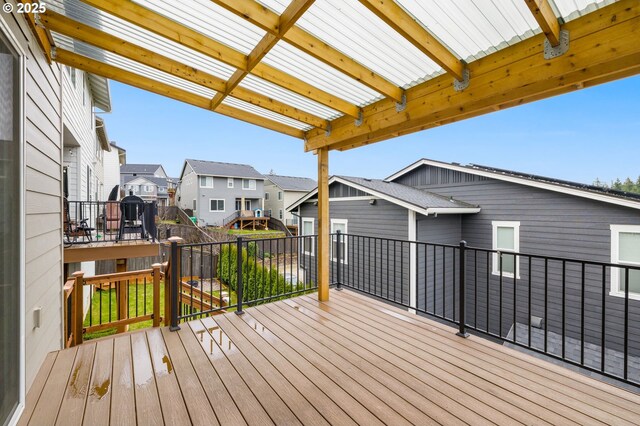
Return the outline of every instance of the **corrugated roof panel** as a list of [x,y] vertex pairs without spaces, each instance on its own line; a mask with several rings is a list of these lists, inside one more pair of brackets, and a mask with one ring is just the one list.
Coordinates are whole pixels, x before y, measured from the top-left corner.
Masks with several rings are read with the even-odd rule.
[[57,12],[64,14],[70,18],[152,51],[171,58],[202,71],[207,72],[225,80],[229,78],[236,69],[198,52],[159,36],[151,32],[85,4],[77,0],[49,0],[46,6]]
[[244,19],[239,17],[208,0],[191,0],[187,2],[155,0],[134,0],[134,2],[201,33],[228,46],[247,54],[255,47],[265,34],[265,31],[251,24]]
[[240,83],[241,86],[287,104],[325,119],[331,120],[343,115],[341,113],[309,99],[255,76],[251,75],[247,75]]
[[[297,21],[297,25],[386,79],[401,87],[410,87],[416,81],[421,81],[430,76],[440,73],[441,67],[432,61],[418,49],[405,39],[356,0],[317,0],[301,18]],[[277,8],[281,14],[283,0],[263,0],[269,8]]]
[[577,18],[607,5],[614,3],[617,0],[550,0],[555,5],[561,16],[566,22]]
[[402,6],[446,45],[451,51],[468,62],[472,61],[530,36],[539,31],[537,23],[523,1],[467,0],[420,0],[396,0]]
[[380,94],[353,79],[285,42],[281,40],[265,57],[263,62],[281,70],[337,97],[344,99],[354,104],[363,106],[383,97]]
[[204,97],[213,98],[216,92],[199,85],[190,82],[147,66],[76,40],[70,38],[54,32],[52,33],[56,46],[104,63],[108,64],[169,85],[175,87],[179,88]]
[[222,102],[222,103],[257,115],[304,131],[309,130],[314,127],[307,124],[281,115],[271,111],[232,97],[226,97]]

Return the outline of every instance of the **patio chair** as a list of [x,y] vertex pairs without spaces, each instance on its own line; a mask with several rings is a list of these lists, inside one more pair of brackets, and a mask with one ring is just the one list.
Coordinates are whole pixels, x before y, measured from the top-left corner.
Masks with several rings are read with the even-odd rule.
[[64,213],[64,230],[65,242],[68,244],[72,244],[77,241],[79,237],[87,240],[87,242],[92,242],[92,232],[95,228],[90,227],[87,220],[81,217],[79,220],[72,220],[70,214],[70,209],[69,202],[66,197],[63,199]]
[[130,195],[123,198],[120,202],[120,212],[121,214],[119,231],[117,241],[123,240],[126,233],[135,233],[140,232],[140,239],[147,239],[148,235],[146,226],[145,211],[146,206],[141,197]]

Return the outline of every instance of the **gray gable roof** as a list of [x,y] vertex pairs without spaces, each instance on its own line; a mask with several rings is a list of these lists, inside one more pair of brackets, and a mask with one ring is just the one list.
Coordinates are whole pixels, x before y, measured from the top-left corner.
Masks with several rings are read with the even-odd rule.
[[160,187],[166,187],[167,185],[167,179],[165,178],[150,176],[141,175],[139,176],[123,176],[123,184],[126,184],[134,180],[139,179],[144,179]]
[[191,159],[187,159],[186,162],[190,165],[197,175],[206,175],[224,177],[230,177],[247,178],[263,180],[266,178],[256,170],[251,165],[207,161]]
[[422,166],[428,166],[437,167],[514,183],[572,195],[618,205],[640,209],[640,194],[631,193],[605,188],[552,178],[474,164],[464,165],[457,163],[448,163],[424,158],[419,160],[386,178],[385,181],[394,181],[400,177]]
[[162,167],[160,164],[125,164],[120,167],[120,172],[123,173],[149,174],[153,175],[158,169]]
[[312,179],[303,177],[297,177],[268,174],[270,175],[265,175],[265,177],[279,187],[284,190],[295,191],[304,191],[306,192],[314,189],[317,185],[316,181]]
[[393,182],[385,182],[384,180],[363,178],[359,177],[337,176],[338,178],[358,185],[376,192],[381,193],[398,200],[414,205],[423,209],[436,208],[476,208],[477,206],[460,201],[451,199],[440,195]]

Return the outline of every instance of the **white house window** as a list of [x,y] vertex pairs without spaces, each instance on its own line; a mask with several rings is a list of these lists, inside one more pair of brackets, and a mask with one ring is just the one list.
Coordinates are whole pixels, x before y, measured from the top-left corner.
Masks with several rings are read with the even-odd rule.
[[232,178],[228,178],[227,181],[227,187],[230,188],[234,188],[234,179]]
[[242,184],[243,182],[243,189],[248,190],[255,190],[256,188],[256,180],[254,179],[243,179]]
[[197,200],[195,199],[193,199],[193,211],[196,211],[197,209]]
[[282,191],[278,191],[278,200],[282,200]]
[[[640,225],[611,225],[611,263],[632,266],[640,266]],[[611,295],[625,297],[627,282],[627,274],[625,268],[621,268],[611,267]],[[629,298],[640,300],[640,270],[628,269]]]
[[[331,234],[336,234],[338,230],[342,235],[347,234],[347,227],[348,221],[345,219],[331,219]],[[337,248],[338,242],[337,235],[331,235],[331,253],[330,257],[332,261],[337,261]],[[347,259],[346,253],[347,245],[347,241],[346,237],[342,236],[340,239],[340,243],[341,263],[347,264],[346,258]]]
[[513,278],[514,276],[519,279],[519,259],[514,255],[509,253],[515,253],[519,252],[519,230],[520,222],[492,221],[493,233],[493,249],[500,252],[500,257],[497,252],[493,254],[492,271],[493,275],[500,275],[502,269],[502,276]]
[[270,198],[270,196],[269,192],[265,192],[265,199],[267,202]]
[[310,255],[314,255],[315,238],[314,233],[314,224],[315,220],[312,218],[302,218],[302,236],[305,237],[310,236],[307,238],[303,238],[304,241],[303,246],[304,254]]
[[283,210],[281,209],[279,209],[279,219],[282,220],[283,218]]
[[210,211],[213,212],[224,212],[225,210],[225,200],[223,199],[210,199]]
[[200,176],[199,179],[199,184],[200,188],[213,188],[214,186],[213,177],[209,176]]

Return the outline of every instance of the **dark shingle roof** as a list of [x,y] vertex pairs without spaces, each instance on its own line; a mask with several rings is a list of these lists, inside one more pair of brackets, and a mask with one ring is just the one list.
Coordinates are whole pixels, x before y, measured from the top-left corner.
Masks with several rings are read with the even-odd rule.
[[516,177],[533,181],[552,184],[565,187],[573,188],[590,192],[600,193],[611,196],[629,199],[636,201],[640,200],[640,194],[627,192],[619,190],[569,181],[521,172],[473,164],[469,164],[466,168],[484,171],[496,174]]
[[344,176],[336,176],[341,179],[353,183],[396,199],[424,209],[431,208],[477,208],[477,206],[449,198],[436,194],[393,182],[387,182],[383,180]]
[[162,166],[159,164],[125,164],[121,166],[120,171],[122,173],[153,174]]
[[257,171],[251,165],[218,162],[188,159],[186,161],[198,175],[207,175],[223,177],[233,177],[259,179],[265,179],[265,177]]
[[315,180],[309,178],[301,177],[284,176],[280,175],[269,174],[264,176],[268,179],[283,190],[296,191],[310,191],[316,188],[317,184]]

